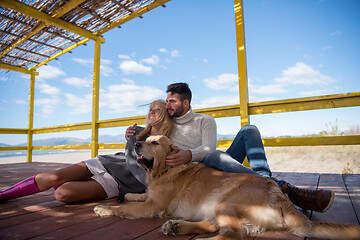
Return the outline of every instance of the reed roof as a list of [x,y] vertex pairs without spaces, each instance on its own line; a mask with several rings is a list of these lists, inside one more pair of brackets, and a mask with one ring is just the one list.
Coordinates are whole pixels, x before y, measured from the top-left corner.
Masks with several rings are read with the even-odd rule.
[[[26,68],[37,67],[39,63],[49,58],[55,54],[60,53],[69,47],[78,44],[82,44],[88,38],[48,22],[30,13],[34,8],[40,16],[41,12],[51,19],[59,19],[70,27],[74,26],[85,30],[97,36],[119,26],[126,21],[135,17],[142,17],[142,9],[151,10],[150,5],[161,5],[170,0],[21,0],[17,1],[13,0],[0,0],[0,63],[18,67]],[[12,7],[14,5],[21,8]]]

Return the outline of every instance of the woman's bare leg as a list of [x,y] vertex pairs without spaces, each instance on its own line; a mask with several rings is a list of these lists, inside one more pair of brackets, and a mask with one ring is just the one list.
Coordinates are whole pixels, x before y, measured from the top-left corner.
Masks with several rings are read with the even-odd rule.
[[103,188],[99,183],[94,180],[89,180],[85,181],[73,181],[67,182],[63,184],[55,191],[54,195],[57,200],[66,203],[71,203],[89,201],[103,199],[107,198],[107,194]]
[[89,170],[84,162],[81,162],[52,172],[46,173],[41,173],[35,176],[35,182],[40,191],[45,191],[55,186],[59,186],[65,183],[65,182],[76,181],[83,181],[90,180],[92,176],[92,174]]
[[59,186],[55,192],[55,198],[60,201],[67,203],[103,199],[107,197],[106,192],[100,184],[91,178],[93,174],[89,171],[85,163],[83,162],[58,170],[48,173],[41,173],[23,181],[1,192],[0,197],[0,201],[7,200],[29,195],[50,189],[52,187]]

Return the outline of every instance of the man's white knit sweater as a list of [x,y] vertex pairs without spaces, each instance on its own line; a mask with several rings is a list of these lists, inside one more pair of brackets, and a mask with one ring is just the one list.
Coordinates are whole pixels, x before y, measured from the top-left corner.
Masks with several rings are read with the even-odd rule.
[[190,107],[190,110],[184,115],[180,117],[174,118],[174,125],[172,133],[170,138],[174,141],[174,145],[184,150],[191,150],[192,154],[192,161],[199,162],[210,153],[216,149],[217,143],[217,136],[216,123],[213,117],[203,114],[194,113]]

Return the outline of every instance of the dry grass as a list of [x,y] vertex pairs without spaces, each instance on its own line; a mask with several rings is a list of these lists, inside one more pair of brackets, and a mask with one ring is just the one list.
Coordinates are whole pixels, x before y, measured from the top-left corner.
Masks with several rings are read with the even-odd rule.
[[321,173],[337,173],[360,174],[360,146],[316,146],[304,147],[306,146],[298,147],[266,147],[266,153],[271,170],[275,172],[298,172]]

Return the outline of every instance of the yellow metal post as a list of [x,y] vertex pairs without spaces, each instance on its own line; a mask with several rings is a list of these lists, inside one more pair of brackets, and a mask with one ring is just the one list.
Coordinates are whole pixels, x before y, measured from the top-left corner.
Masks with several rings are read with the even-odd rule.
[[35,80],[35,74],[31,74],[30,82],[29,99],[29,105],[28,122],[28,126],[27,149],[27,162],[32,162],[32,152],[33,148],[32,144],[33,140],[33,122],[34,104],[34,100]]
[[249,124],[248,105],[248,95],[247,72],[246,62],[245,39],[244,23],[243,10],[243,0],[234,0],[235,21],[236,27],[237,54],[238,66],[239,93],[240,97],[240,107],[241,127],[245,126],[245,125]]
[[[237,51],[238,71],[239,89],[240,105],[240,109],[241,127],[245,126],[245,125],[249,124],[248,105],[248,92],[247,75],[245,43],[244,17],[243,14],[243,0],[234,0],[235,21],[236,27],[236,33]],[[243,164],[248,167],[250,166],[246,157]]]
[[93,93],[92,114],[92,131],[91,152],[91,156],[95,158],[98,154],[98,131],[99,109],[99,84],[100,62],[100,58],[101,42],[99,41],[95,41],[94,52],[94,62],[93,83]]

